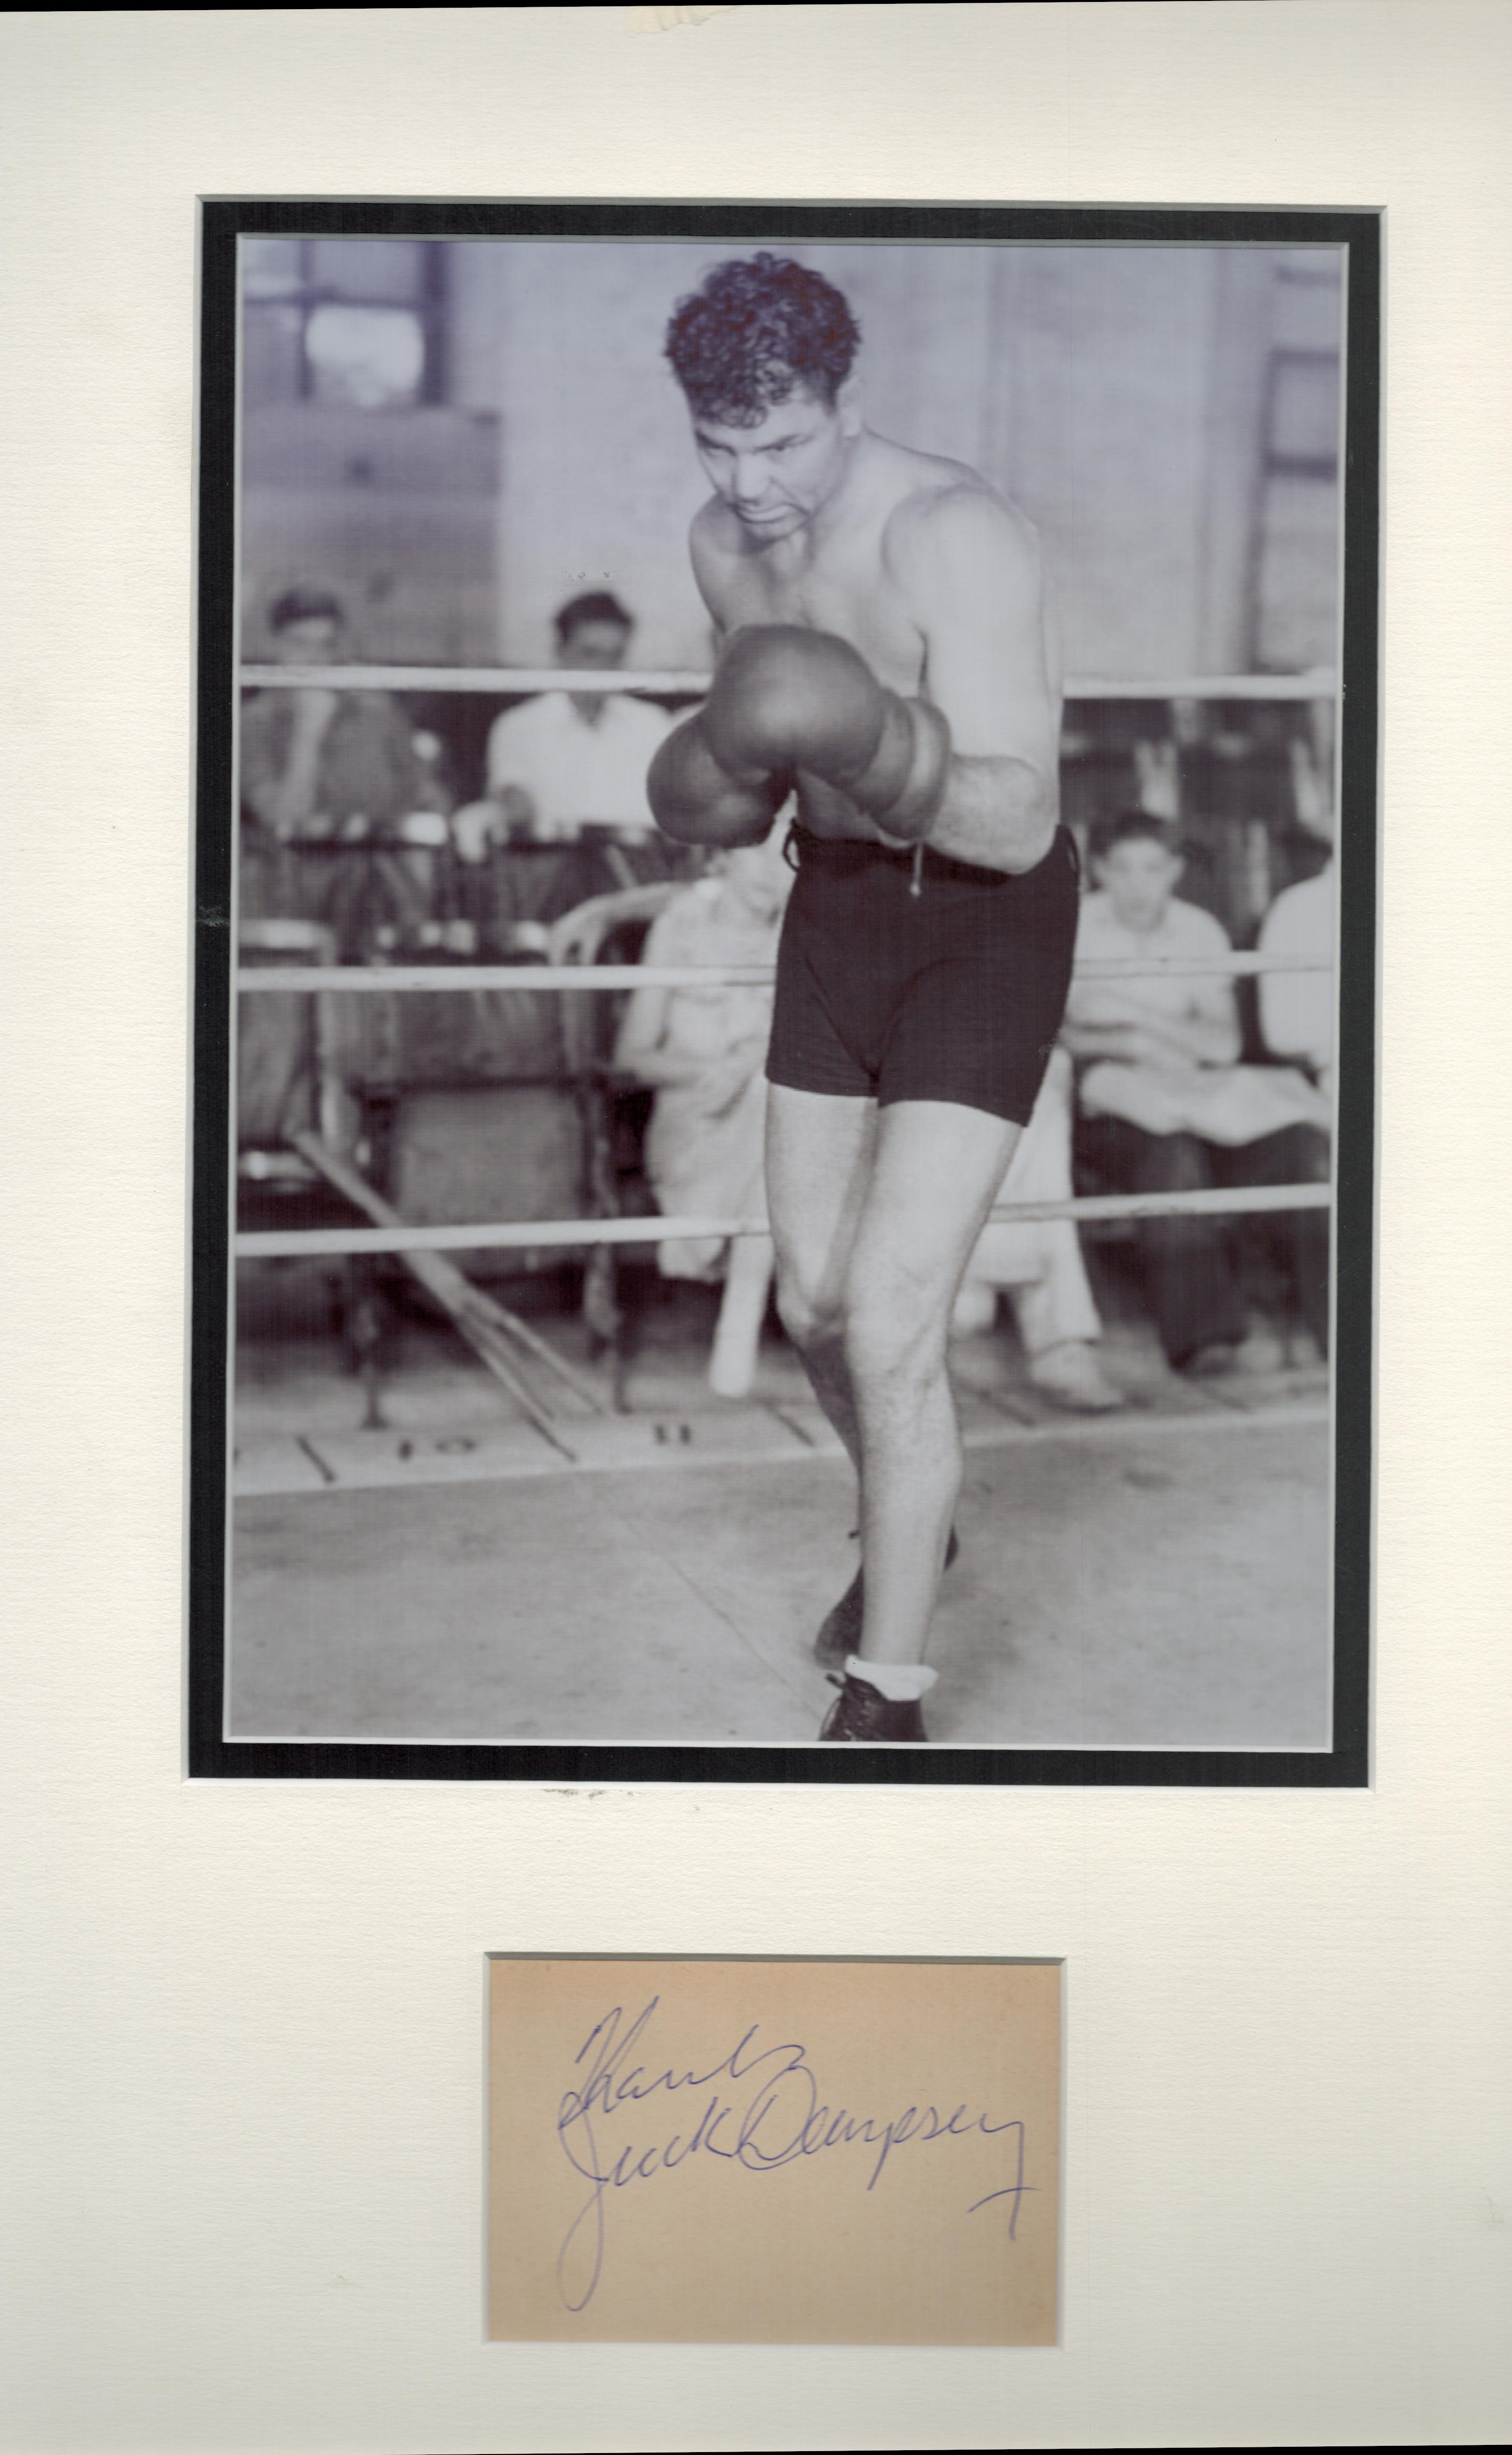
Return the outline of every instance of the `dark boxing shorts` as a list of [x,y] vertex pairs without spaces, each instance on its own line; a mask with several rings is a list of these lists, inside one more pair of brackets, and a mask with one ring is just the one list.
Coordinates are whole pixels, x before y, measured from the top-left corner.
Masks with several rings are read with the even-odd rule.
[[875,1098],[881,1106],[911,1099],[961,1105],[1027,1125],[1061,1022],[1071,975],[1078,915],[1079,873],[1075,843],[1063,828],[1036,868],[1018,876],[950,859],[925,846],[915,886],[916,854],[867,842],[818,838],[796,824],[789,839],[797,871],[781,935],[767,1076],[776,1085],[826,1095]]

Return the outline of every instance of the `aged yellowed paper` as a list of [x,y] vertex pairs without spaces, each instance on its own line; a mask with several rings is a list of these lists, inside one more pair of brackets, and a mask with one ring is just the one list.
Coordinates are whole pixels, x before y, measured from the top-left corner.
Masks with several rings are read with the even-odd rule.
[[494,2340],[998,2345],[1053,2343],[1057,2331],[1061,1970],[1055,1963],[497,1958],[490,1968],[490,2334]]

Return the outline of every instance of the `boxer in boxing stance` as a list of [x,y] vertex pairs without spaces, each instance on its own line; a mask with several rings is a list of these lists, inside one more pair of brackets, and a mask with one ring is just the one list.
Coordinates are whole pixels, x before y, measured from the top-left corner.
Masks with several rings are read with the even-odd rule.
[[962,1474],[945,1350],[953,1300],[1041,1082],[1066,1001],[1077,917],[1076,853],[1058,822],[1058,674],[1045,621],[1037,538],[1018,511],[969,467],[889,441],[864,422],[851,368],[860,333],[843,294],[812,270],[766,253],[718,266],[673,314],[665,349],[691,410],[695,446],[714,491],[692,524],[691,561],[720,645],[708,700],[656,752],[648,783],[656,822],[675,841],[723,846],[759,842],[795,790],[796,879],[781,937],[769,1073],[767,1178],[782,1319],[858,1475],[862,1569],[819,1633],[816,1654],[844,1675],[820,1737],[864,1743],[924,1740],[921,1699],[936,1675],[921,1660]]

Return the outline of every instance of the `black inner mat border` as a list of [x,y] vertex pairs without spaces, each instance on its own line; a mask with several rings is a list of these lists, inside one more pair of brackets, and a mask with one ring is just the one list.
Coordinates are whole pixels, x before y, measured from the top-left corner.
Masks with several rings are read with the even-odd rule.
[[[203,198],[200,204],[190,1388],[186,1770],[192,1778],[1149,1787],[1368,1787],[1370,1778],[1374,1381],[1381,213],[1379,210],[1004,205],[982,202]],[[234,970],[232,812],[236,665],[236,241],[244,233],[454,239],[1337,247],[1348,250],[1339,838],[1346,888],[1340,939],[1340,1102],[1335,1158],[1333,1737],[1328,1752],[794,1748],[228,1740],[225,1736],[232,1088],[229,1070]]]

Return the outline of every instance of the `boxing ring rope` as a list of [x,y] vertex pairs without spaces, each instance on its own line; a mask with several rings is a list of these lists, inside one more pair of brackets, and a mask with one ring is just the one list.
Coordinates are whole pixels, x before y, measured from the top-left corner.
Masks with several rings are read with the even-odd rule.
[[[769,1235],[768,1221],[659,1216],[649,1217],[240,1232],[232,1241],[236,1259],[572,1248]],[[772,984],[776,966],[501,965],[388,965],[383,967],[271,965],[236,971],[238,993],[458,993],[483,990],[547,991]],[[544,668],[452,668],[400,665],[283,666],[247,663],[239,671],[243,687],[389,690],[509,696],[543,692],[705,694],[712,677],[705,671]],[[993,1224],[1260,1213],[1328,1208],[1333,1197],[1329,1185],[1317,1183],[997,1204],[989,1215]],[[1295,675],[1202,676],[1117,680],[1073,678],[1064,684],[1065,700],[1318,701],[1335,697],[1337,677],[1328,668]],[[1205,957],[1090,959],[1075,965],[1078,979],[1230,976],[1332,972],[1328,961],[1232,952]]]
[[[503,964],[499,965],[268,966],[237,972],[236,987],[245,992],[343,990],[358,994],[474,989],[631,989],[641,986],[772,985],[776,965],[684,966]],[[1333,964],[1316,958],[1216,953],[1208,957],[1092,958],[1075,965],[1077,979],[1237,976],[1257,977],[1273,972],[1330,972]]]
[[[584,695],[636,692],[673,696],[704,696],[713,679],[709,671],[685,669],[458,668],[420,665],[351,664],[310,666],[248,663],[240,667],[240,684],[247,688],[312,688],[509,696],[568,691]],[[1316,701],[1334,698],[1337,679],[1329,667],[1293,675],[1202,676],[1116,680],[1072,677],[1062,686],[1067,700],[1197,700]]]
[[[658,1214],[651,1217],[561,1221],[529,1221],[479,1226],[453,1225],[386,1228],[245,1232],[233,1240],[237,1258],[269,1258],[316,1254],[377,1254],[489,1249],[502,1250],[769,1235],[768,1221]],[[1179,1215],[1215,1215],[1327,1208],[1332,1201],[1331,1187],[1321,1183],[1276,1187],[1206,1188],[1183,1192],[1099,1196],[996,1206],[990,1215],[992,1223],[1062,1220],[1107,1220]]]

